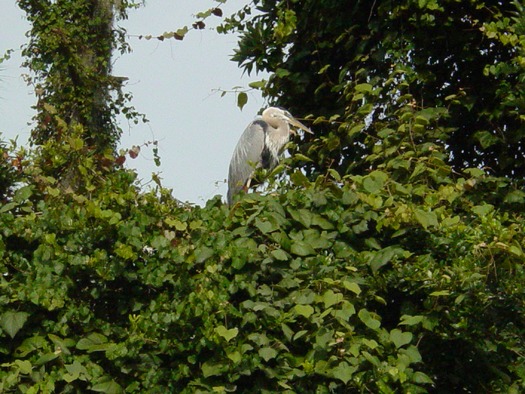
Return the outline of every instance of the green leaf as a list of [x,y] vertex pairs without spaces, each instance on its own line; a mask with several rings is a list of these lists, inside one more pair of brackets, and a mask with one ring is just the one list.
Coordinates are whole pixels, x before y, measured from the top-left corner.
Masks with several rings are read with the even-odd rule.
[[299,315],[306,317],[304,318],[308,318],[314,313],[314,309],[312,306],[308,305],[295,305],[294,308],[295,313]]
[[241,111],[248,101],[248,95],[244,92],[239,92],[237,96],[237,105]]
[[276,249],[271,252],[271,254],[276,260],[281,261],[287,261],[289,258],[286,252],[281,249]]
[[122,387],[117,383],[113,380],[108,380],[110,381],[105,381],[94,385],[91,387],[91,391],[99,392],[107,394],[119,394],[124,393],[124,391]]
[[424,320],[424,316],[418,315],[412,316],[408,315],[405,315],[401,316],[401,322],[398,324],[402,325],[406,325],[411,326],[416,325],[420,323]]
[[313,162],[313,160],[306,156],[300,153],[297,153],[293,155],[295,159],[307,162]]
[[5,204],[0,208],[0,213],[2,213],[7,212],[11,210],[17,206],[18,206],[18,203],[14,202],[10,202]]
[[285,336],[288,340],[289,341],[291,341],[293,337],[294,333],[290,328],[289,326],[282,322],[281,327]]
[[355,91],[358,92],[371,92],[373,88],[372,85],[371,85],[367,83],[360,83],[362,84],[357,84],[355,87]]
[[183,222],[179,220],[172,218],[167,218],[166,220],[165,218],[165,223],[169,225],[170,227],[174,227],[177,231],[185,231],[187,228],[188,227],[186,222]]
[[384,189],[384,186],[388,178],[387,174],[381,171],[376,170],[371,173],[365,177],[364,176],[363,182],[363,186],[366,191],[372,194],[376,194]]
[[46,353],[39,357],[35,363],[35,365],[39,366],[56,359],[59,355],[59,353],[58,353],[52,352],[54,353]]
[[294,336],[293,339],[294,341],[297,340],[307,334],[309,332],[306,330],[302,330],[298,331]]
[[357,295],[361,294],[361,291],[360,287],[357,283],[348,281],[344,280],[346,281],[343,281],[343,285],[347,290],[351,291]]
[[486,216],[490,213],[494,211],[494,207],[493,205],[484,203],[485,204],[475,206],[471,208],[472,212],[474,212],[477,216],[482,217]]
[[89,352],[105,351],[114,345],[108,342],[107,338],[103,335],[98,333],[91,333],[85,338],[80,339],[76,344],[76,348],[80,350],[86,350]]
[[354,305],[347,301],[343,301],[341,309],[334,310],[332,313],[335,317],[341,319],[347,323],[350,318],[350,317],[354,315],[356,312]]
[[255,221],[255,226],[262,232],[260,233],[266,234],[271,232],[277,230],[278,227],[271,222],[267,220],[262,220],[258,217]]
[[63,379],[68,383],[70,383],[75,380],[79,379],[84,380],[86,380],[86,375],[88,375],[87,369],[81,364],[76,360],[71,364],[66,364],[65,367],[68,372],[68,373],[63,375]]
[[26,338],[18,348],[16,348],[15,353],[16,357],[25,357],[29,354],[36,350],[41,349],[46,347],[48,342],[43,336],[37,336]]
[[340,303],[343,299],[343,295],[340,293],[335,293],[331,290],[327,290],[323,295],[323,300],[325,308],[328,308],[336,304]]
[[218,326],[214,330],[218,335],[222,337],[228,342],[237,336],[239,331],[238,328],[227,329],[227,328],[222,325]]
[[310,244],[303,241],[294,241],[292,244],[291,249],[291,253],[302,257],[306,256],[315,255],[316,253],[312,246]]
[[25,312],[17,312],[10,311],[3,313],[0,317],[0,325],[5,332],[13,339],[16,335],[25,324],[29,316],[29,314]]
[[390,339],[394,344],[397,348],[399,348],[410,343],[412,341],[413,335],[412,333],[408,332],[402,332],[401,330],[397,329],[393,329],[390,333]]
[[411,364],[412,363],[418,363],[422,361],[422,358],[420,353],[417,347],[413,345],[409,345],[406,349],[400,349],[400,354],[404,354],[405,355],[409,358]]
[[255,89],[260,89],[258,90],[264,89],[266,85],[266,81],[264,80],[260,80],[258,81],[253,81],[248,84],[249,87]]
[[332,374],[334,378],[341,380],[345,384],[346,384],[351,380],[353,375],[357,370],[357,366],[352,366],[347,363],[347,362],[344,361],[340,363],[336,367],[332,369]]
[[204,377],[207,378],[211,376],[217,376],[221,375],[226,368],[226,366],[222,364],[214,364],[210,362],[205,362],[201,367],[202,372]]
[[412,378],[412,379],[415,383],[422,384],[432,384],[434,383],[431,378],[427,375],[421,372],[417,371],[418,372],[415,372]]
[[446,296],[450,295],[450,291],[446,290],[441,290],[443,291],[437,291],[430,293],[430,296],[437,297],[442,296]]
[[488,131],[479,131],[474,134],[474,138],[476,138],[479,142],[482,148],[485,149],[500,142],[500,139],[495,135]]
[[311,211],[306,209],[302,209],[296,210],[289,208],[291,209],[287,209],[294,220],[300,223],[306,228],[310,228],[312,223],[313,215]]
[[359,318],[366,326],[375,331],[377,331],[381,325],[380,321],[375,318],[369,311],[365,309],[361,309],[358,313]]
[[276,350],[270,347],[264,347],[260,349],[259,348],[258,354],[267,362],[272,359],[276,357],[278,353]]
[[416,209],[414,212],[416,220],[426,229],[429,227],[437,227],[438,223],[437,216],[435,212],[431,212],[425,211],[421,209]]
[[393,258],[402,254],[403,250],[396,246],[391,246],[381,249],[376,252],[368,252],[369,258],[369,263],[374,273],[378,271],[382,267],[389,263]]
[[237,364],[241,362],[242,360],[242,355],[239,351],[235,351],[231,353],[227,353],[227,357],[235,364]]
[[32,371],[33,367],[30,361],[28,360],[15,360],[15,364],[18,366],[20,373],[25,374],[30,374]]
[[276,75],[280,78],[286,77],[290,75],[291,74],[288,70],[280,68],[277,68],[275,72]]
[[298,170],[296,171],[290,175],[290,179],[295,186],[304,187],[308,186],[310,183],[309,179],[300,171]]
[[33,194],[32,187],[33,186],[24,186],[22,187],[16,191],[13,200],[16,202],[21,203],[25,201]]
[[373,350],[377,348],[379,346],[378,342],[372,339],[363,338],[362,341],[363,344],[365,345],[369,348]]
[[200,246],[195,252],[195,259],[196,263],[202,263],[214,255],[214,250],[213,249],[206,246]]

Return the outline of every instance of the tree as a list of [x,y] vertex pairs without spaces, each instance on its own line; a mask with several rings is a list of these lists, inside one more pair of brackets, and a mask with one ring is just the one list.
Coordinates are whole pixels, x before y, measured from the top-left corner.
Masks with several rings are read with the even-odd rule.
[[[264,70],[274,73],[267,87],[267,94],[294,113],[311,114],[320,120],[336,118],[342,122],[337,132],[331,124],[320,124],[316,131],[324,137],[324,146],[313,146],[308,153],[315,159],[307,166],[318,175],[329,167],[345,173],[363,170],[362,160],[369,150],[364,149],[366,135],[375,138],[379,130],[374,125],[384,123],[403,99],[403,93],[409,91],[415,107],[447,107],[447,121],[442,124],[449,129],[449,160],[455,168],[485,167],[494,175],[523,177],[523,58],[523,7],[520,2],[435,0],[394,2],[388,1],[287,1],[266,0],[254,2],[260,13],[248,20],[246,9],[228,22],[225,28],[238,28],[242,37],[235,59],[247,70]],[[366,116],[369,127],[357,128],[356,114],[360,119]],[[369,90],[381,91],[373,100],[361,98]],[[361,89],[358,96],[351,96],[355,89]],[[402,81],[403,92],[396,91]]]
[[32,80],[38,100],[37,106],[36,124],[30,140],[36,145],[55,144],[55,149],[60,151],[63,144],[73,147],[68,154],[54,154],[53,149],[44,149],[43,166],[53,175],[58,175],[65,187],[79,187],[84,171],[77,166],[85,167],[84,155],[91,157],[93,164],[99,168],[110,168],[113,164],[116,146],[121,132],[114,117],[121,112],[137,123],[139,115],[133,108],[126,105],[131,96],[121,90],[122,78],[111,75],[111,59],[114,49],[123,52],[128,50],[123,30],[114,26],[114,18],[126,18],[127,9],[135,6],[133,2],[104,0],[90,1],[77,0],[69,1],[22,0],[17,3],[25,11],[32,26],[29,42],[24,51],[27,60],[25,65],[35,74]]

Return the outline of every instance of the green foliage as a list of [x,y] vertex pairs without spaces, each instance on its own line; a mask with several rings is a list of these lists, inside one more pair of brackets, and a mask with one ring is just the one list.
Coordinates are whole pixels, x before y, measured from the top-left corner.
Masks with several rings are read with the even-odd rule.
[[[522,392],[525,387],[525,245],[524,195],[519,178],[497,176],[464,158],[464,167],[451,162],[450,136],[458,131],[451,123],[468,100],[468,93],[447,94],[438,105],[422,106],[420,89],[434,77],[409,67],[408,61],[382,65],[378,53],[358,58],[358,52],[371,47],[379,31],[396,38],[394,30],[381,30],[377,13],[389,21],[418,10],[411,22],[436,28],[436,19],[450,23],[446,7],[467,7],[463,2],[423,1],[401,3],[385,14],[386,1],[363,14],[362,3],[323,1],[326,14],[310,3],[265,1],[261,6],[262,19],[247,23],[241,49],[255,30],[274,45],[254,63],[261,67],[278,64],[280,52],[314,16],[325,29],[319,51],[328,50],[335,63],[323,63],[308,79],[292,67],[276,69],[268,90],[285,89],[287,79],[319,89],[311,103],[290,85],[289,99],[304,107],[335,95],[315,111],[320,134],[300,148],[291,143],[291,155],[276,172],[289,169],[287,181],[273,183],[273,193],[244,195],[230,208],[215,197],[203,207],[181,205],[163,187],[147,193],[137,189],[134,172],[121,169],[112,154],[91,151],[85,122],[68,122],[62,111],[69,101],[44,104],[56,125],[50,139],[28,153],[3,146],[0,179],[5,180],[0,211],[0,391],[27,393],[73,392],[130,393],[286,392],[291,393],[372,392],[376,393]],[[482,33],[504,45],[518,42],[504,33],[520,27],[520,18],[494,25],[483,23]],[[518,49],[486,70],[504,86],[503,75],[522,60]],[[522,98],[518,94],[505,96],[509,110],[492,114],[494,123],[519,114],[510,110]],[[365,68],[337,70],[335,60],[346,58],[349,50]],[[310,55],[290,45],[286,63],[312,65],[304,60]],[[354,4],[352,18],[340,20],[339,4]],[[235,27],[249,14],[247,8],[226,22]],[[39,3],[44,13],[66,3]],[[494,146],[491,135],[479,133],[483,146]],[[347,30],[338,42],[333,36],[341,24]],[[351,29],[358,22],[371,24],[372,30]],[[70,173],[81,174],[70,188]],[[345,41],[344,51],[333,46]],[[411,60],[420,59],[416,49]]]
[[34,86],[38,100],[36,119],[37,123],[32,135],[33,143],[42,144],[51,139],[59,142],[74,129],[81,129],[80,137],[89,148],[102,155],[115,148],[121,131],[116,125],[115,116],[122,113],[129,119],[137,122],[139,115],[133,108],[127,105],[132,95],[121,90],[123,79],[111,75],[111,56],[114,48],[123,53],[129,49],[125,41],[125,31],[113,25],[115,17],[126,18],[127,9],[137,5],[131,1],[114,1],[108,0],[86,1],[80,0],[68,1],[44,2],[40,0],[22,0],[17,3],[25,12],[32,27],[30,33],[30,41],[22,52],[27,58],[26,65],[34,74],[28,82]]
[[[454,168],[475,167],[490,168],[491,173],[500,176],[523,176],[524,109],[523,102],[523,26],[524,14],[522,2],[436,0],[428,1],[407,0],[394,2],[385,0],[370,2],[347,0],[298,1],[256,0],[255,7],[260,12],[256,13],[244,9],[227,20],[223,26],[226,31],[240,31],[241,39],[234,58],[246,71],[263,70],[273,74],[264,90],[272,103],[283,106],[295,114],[313,114],[316,135],[324,137],[319,141],[309,135],[305,139],[310,143],[303,147],[302,154],[313,146],[315,150],[305,155],[314,160],[303,166],[316,177],[332,167],[341,173],[367,170],[362,161],[369,153],[364,140],[369,137],[375,138],[382,129],[374,126],[387,122],[405,93],[409,93],[418,107],[445,107],[449,109],[447,122],[442,125],[451,131],[448,140],[450,154],[448,159]],[[362,128],[362,113],[370,115],[363,124],[372,124],[367,129]]]
[[1,377],[2,390],[40,391],[159,392],[177,388],[177,392],[278,392],[413,391],[518,391],[524,384],[523,302],[525,222],[520,214],[524,196],[507,180],[492,177],[474,168],[456,176],[444,161],[444,145],[418,140],[413,127],[419,116],[428,117],[427,133],[434,129],[431,113],[412,111],[410,118],[401,110],[398,127],[406,133],[385,133],[368,160],[375,169],[366,175],[340,175],[332,172],[312,182],[292,176],[298,183],[274,195],[248,195],[231,209],[214,198],[204,208],[179,206],[166,189],[144,194],[133,186],[134,174],[123,170],[113,172],[88,193],[57,193],[56,180],[40,175],[37,167],[26,166],[22,186],[0,211],[2,256],[0,328],[3,367]]

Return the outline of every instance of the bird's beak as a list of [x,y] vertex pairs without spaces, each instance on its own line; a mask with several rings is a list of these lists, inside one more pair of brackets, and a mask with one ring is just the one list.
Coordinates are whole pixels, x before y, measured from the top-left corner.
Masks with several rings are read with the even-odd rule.
[[[295,128],[301,129],[308,133],[313,134],[315,134],[311,131],[312,130],[300,122],[296,119],[290,116],[289,118],[288,116],[288,120],[291,125],[297,127]],[[295,131],[290,131],[294,134],[296,134]]]

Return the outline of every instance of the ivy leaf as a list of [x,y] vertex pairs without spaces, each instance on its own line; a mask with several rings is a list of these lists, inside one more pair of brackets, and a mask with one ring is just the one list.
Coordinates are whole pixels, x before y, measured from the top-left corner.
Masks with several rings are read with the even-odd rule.
[[211,376],[216,376],[221,375],[225,367],[223,364],[214,364],[209,362],[205,362],[202,366],[201,369],[204,377],[207,378]]
[[308,318],[314,313],[314,309],[312,306],[308,305],[295,305],[294,309],[297,314],[306,317],[304,318]]
[[366,191],[374,195],[384,189],[384,185],[388,178],[387,174],[381,171],[376,170],[371,173],[363,179],[363,186]]
[[356,312],[354,305],[347,301],[343,301],[343,303],[341,308],[342,309],[333,311],[333,315],[337,318],[339,318],[346,322],[347,321],[348,321],[350,317],[354,315]]
[[347,384],[351,379],[355,371],[356,372],[358,367],[349,365],[347,362],[344,361],[340,363],[339,362],[338,366],[331,370],[334,377],[335,378],[341,380],[345,384]]
[[85,380],[85,375],[87,375],[87,369],[81,364],[76,360],[71,364],[66,364],[65,367],[68,372],[68,373],[63,375],[63,379],[68,383],[70,383],[73,381],[78,379]]
[[214,255],[214,250],[206,246],[202,246],[196,250],[195,255],[195,261],[198,263],[202,263]]
[[276,230],[278,228],[274,224],[269,221],[265,220],[264,221],[258,218],[255,221],[255,226],[264,234],[266,234]]
[[270,347],[264,347],[260,349],[259,350],[258,352],[261,357],[262,358],[267,362],[272,359],[276,357],[278,353],[276,350]]
[[20,373],[25,374],[30,374],[32,371],[33,367],[30,361],[28,360],[15,360],[15,364],[18,366],[19,370]]
[[303,256],[315,255],[316,253],[312,246],[310,244],[303,241],[296,241],[292,243],[291,249],[291,253],[300,256],[305,257]]
[[16,335],[25,324],[29,316],[29,314],[25,312],[17,312],[10,311],[3,313],[0,317],[0,325],[4,331],[6,331],[8,335],[13,339]]
[[375,318],[369,311],[365,309],[361,309],[358,314],[359,319],[368,327],[373,330],[376,331],[378,330],[381,324],[380,321]]
[[343,285],[347,290],[351,291],[357,295],[361,294],[361,289],[359,285],[357,283],[348,281],[344,281],[343,284]]
[[214,330],[218,335],[222,337],[228,342],[237,336],[239,331],[238,328],[227,329],[225,326],[221,325],[217,327]]
[[286,252],[281,249],[275,249],[277,250],[273,250],[271,253],[274,258],[279,261],[286,261],[289,259],[287,254],[286,253]]
[[405,315],[401,316],[401,322],[398,324],[402,325],[406,325],[411,326],[416,325],[420,323],[424,320],[424,316],[418,315],[412,316],[408,315]]
[[399,348],[411,342],[413,337],[413,334],[409,332],[402,332],[401,330],[397,329],[393,329],[390,333],[390,339],[394,344],[397,348]]
[[414,212],[416,220],[426,229],[429,227],[437,227],[438,223],[437,216],[435,212],[431,212],[425,211],[421,209],[416,209]]
[[110,381],[105,381],[94,385],[91,387],[91,391],[99,392],[107,394],[119,394],[124,393],[124,391],[122,387],[117,383],[113,380],[108,380]]
[[239,351],[235,351],[231,353],[227,353],[227,357],[235,364],[237,364],[241,362],[242,360],[242,356],[240,352]]
[[87,350],[88,352],[105,351],[109,349],[113,344],[109,343],[107,339],[104,335],[96,333],[92,333],[86,337],[79,340],[76,346],[77,349],[82,350]]
[[412,378],[415,383],[422,384],[432,384],[434,383],[431,378],[427,375],[419,371],[418,371],[414,373],[413,378]]
[[341,302],[343,299],[343,295],[340,293],[335,293],[331,290],[327,290],[323,295],[323,300],[325,308],[329,308],[329,307]]

